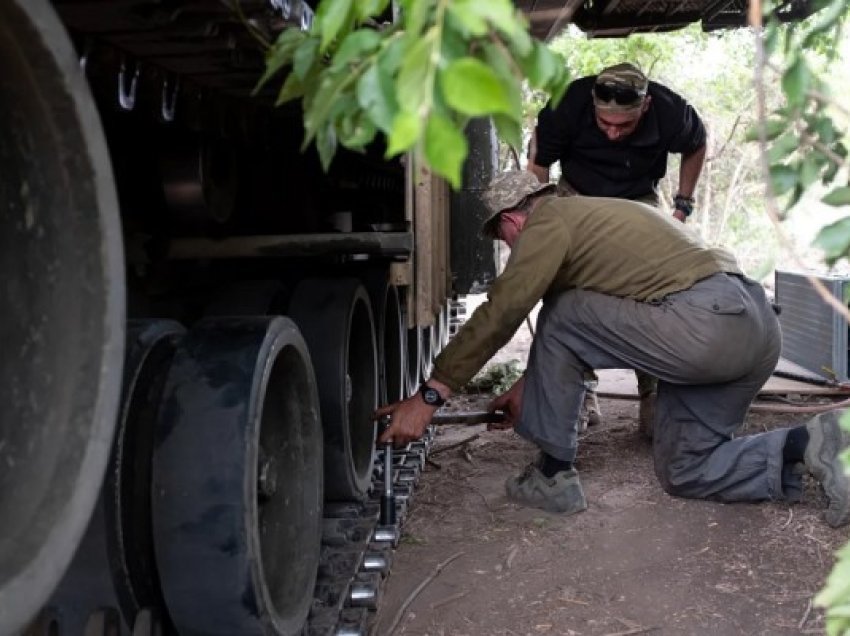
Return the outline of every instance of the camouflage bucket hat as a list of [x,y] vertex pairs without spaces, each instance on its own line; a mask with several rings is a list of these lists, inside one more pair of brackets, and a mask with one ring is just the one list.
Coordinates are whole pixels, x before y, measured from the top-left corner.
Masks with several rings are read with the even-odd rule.
[[629,63],[621,63],[604,69],[597,75],[593,90],[593,99],[595,107],[599,110],[612,113],[629,113],[640,109],[648,87],[648,80],[645,74],[635,66]]
[[514,170],[503,173],[493,179],[486,190],[482,193],[481,197],[490,214],[484,223],[481,231],[483,235],[493,238],[497,238],[496,233],[497,220],[501,212],[518,207],[528,196],[545,191],[554,191],[555,184],[544,184],[539,182],[535,175],[530,172]]

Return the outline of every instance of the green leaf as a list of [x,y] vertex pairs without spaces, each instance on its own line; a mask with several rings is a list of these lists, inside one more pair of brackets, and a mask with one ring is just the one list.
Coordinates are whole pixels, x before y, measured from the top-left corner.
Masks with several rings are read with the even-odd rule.
[[778,163],[797,150],[799,146],[799,142],[795,134],[789,131],[777,138],[770,146],[767,153],[768,160],[770,164]]
[[765,52],[767,56],[771,55],[776,49],[779,39],[780,32],[777,23],[774,21],[770,21],[765,28],[763,38]]
[[[514,74],[514,68],[511,60],[505,53],[503,48],[499,47],[492,43],[488,42],[483,45],[484,61],[496,74],[504,87],[510,104],[510,112],[514,114],[521,113],[523,109],[521,79]],[[519,123],[521,118],[517,118]]]
[[426,36],[418,41],[406,54],[399,71],[396,81],[396,96],[402,108],[410,112],[419,112],[426,101],[428,93],[433,87],[429,85],[428,79],[431,74],[433,45],[433,38]]
[[[805,190],[801,182],[798,182],[792,190],[783,207],[784,212],[788,212],[801,200]],[[785,215],[781,215],[780,219],[785,221]]]
[[418,38],[428,23],[429,16],[434,10],[435,0],[402,0],[402,19],[406,32],[413,38]]
[[468,144],[465,137],[452,121],[437,114],[432,114],[428,119],[425,129],[424,144],[424,154],[432,169],[445,178],[455,190],[460,187],[462,167],[468,152]]
[[532,38],[528,34],[525,21],[509,0],[488,0],[484,2],[478,0],[453,0],[469,5],[471,10],[484,19],[493,24],[496,29],[506,36],[509,46],[518,57],[529,55],[532,45]]
[[796,170],[786,165],[775,165],[770,167],[770,182],[775,196],[779,196],[791,191],[798,184],[798,175]]
[[354,15],[354,0],[321,0],[318,7],[315,20],[321,36],[321,40],[320,51],[324,53]]
[[373,124],[386,134],[390,132],[393,124],[393,120],[398,110],[398,105],[393,91],[392,78],[384,72],[379,65],[374,65],[366,71],[357,84],[356,92],[358,103],[364,110]]
[[807,96],[807,92],[811,83],[812,74],[805,61],[799,54],[792,63],[786,70],[782,78],[782,89],[788,100],[791,104],[801,106],[805,101]]
[[465,57],[450,64],[439,74],[442,90],[448,104],[454,109],[461,113],[472,116],[479,116],[494,113],[503,113],[521,119],[521,112],[517,113],[513,110],[505,87],[493,70],[476,58]]
[[810,152],[803,157],[800,168],[800,182],[803,189],[807,189],[819,179],[824,163],[823,156],[818,153]]
[[[770,141],[776,138],[787,130],[790,124],[786,121],[777,119],[770,119],[765,122],[766,137],[766,141]],[[745,135],[745,141],[758,141],[760,137],[759,126],[757,122],[752,127],[748,129]]]
[[265,70],[257,84],[253,90],[255,96],[259,91],[278,71],[291,62],[293,53],[305,38],[307,38],[307,34],[299,29],[293,28],[287,28],[281,33],[276,41],[268,51],[265,58]]
[[382,36],[376,31],[372,29],[360,29],[350,33],[344,38],[333,57],[331,65],[331,69],[338,69],[349,64],[351,62],[367,56],[377,50],[383,40]]
[[367,145],[373,141],[377,133],[377,129],[371,121],[361,113],[345,121],[344,122],[344,130],[340,135],[339,142],[347,148],[354,150],[362,150]]
[[307,76],[317,59],[319,47],[319,42],[318,38],[312,37],[303,42],[295,51],[293,57],[293,71],[303,82]]
[[453,3],[466,6],[467,10],[474,13],[482,19],[489,21],[498,29],[505,33],[512,33],[516,28],[525,26],[517,18],[517,12],[510,0],[488,0],[484,3],[479,0],[454,0]]
[[279,92],[274,106],[279,106],[287,102],[301,97],[304,95],[305,91],[303,84],[296,74],[290,73],[284,82]]
[[336,151],[337,144],[336,133],[332,125],[327,125],[320,128],[316,136],[316,145],[322,167],[326,173],[329,168],[334,155]]
[[388,147],[385,154],[388,158],[406,151],[413,147],[420,138],[422,131],[422,123],[420,117],[416,114],[406,111],[400,111],[394,119],[391,131],[388,137]]
[[824,144],[831,144],[838,136],[833,120],[827,116],[819,114],[815,116],[807,119],[807,125],[818,137]]
[[465,33],[462,25],[449,13],[446,18],[442,33],[441,42],[441,64],[445,64],[467,55],[471,47],[468,37]]
[[556,79],[560,71],[565,65],[565,61],[558,55],[553,52],[545,45],[539,42],[535,41],[529,55],[519,61],[525,73],[530,85],[534,88],[543,89],[555,79]]
[[828,263],[833,263],[839,258],[847,253],[850,242],[850,217],[845,217],[833,223],[822,228],[812,243],[823,250]]
[[498,136],[506,143],[513,148],[518,150],[522,148],[522,128],[519,122],[507,116],[499,114],[493,114],[492,119],[496,127]]
[[801,48],[809,48],[816,36],[824,32],[837,25],[846,7],[846,0],[832,0],[828,6],[816,14],[817,18],[817,22],[811,27],[804,37]]
[[344,72],[334,74],[330,73],[324,73],[315,94],[310,99],[304,114],[305,136],[305,144],[309,143],[313,137],[325,124],[331,116],[332,111],[337,105],[349,84],[353,81],[352,77]]
[[408,52],[417,41],[407,37],[395,37],[387,43],[378,55],[378,63],[387,74],[393,76],[400,67]]
[[457,0],[448,5],[447,9],[448,17],[452,18],[458,22],[467,34],[473,37],[480,37],[485,35],[489,32],[489,27],[486,20],[476,9],[475,4],[466,0]]
[[385,12],[389,4],[389,0],[357,0],[355,3],[356,14],[358,22],[361,22],[372,16],[378,17]]
[[841,206],[850,205],[850,187],[846,186],[841,186],[836,188],[822,198],[821,201],[827,205],[836,206]]

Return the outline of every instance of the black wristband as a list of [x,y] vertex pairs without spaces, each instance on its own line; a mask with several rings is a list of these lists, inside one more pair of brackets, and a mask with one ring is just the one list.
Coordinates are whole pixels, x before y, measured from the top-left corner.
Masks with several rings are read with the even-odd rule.
[[437,390],[425,383],[423,383],[420,387],[418,392],[423,401],[430,406],[439,407],[443,405],[446,401]]
[[695,199],[692,197],[687,197],[678,193],[673,199],[674,209],[682,212],[687,219],[693,212],[695,203]]

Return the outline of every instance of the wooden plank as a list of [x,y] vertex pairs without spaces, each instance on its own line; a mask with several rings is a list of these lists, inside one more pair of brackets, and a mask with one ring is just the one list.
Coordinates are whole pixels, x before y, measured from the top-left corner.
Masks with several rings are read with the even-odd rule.
[[414,256],[415,282],[415,308],[416,324],[423,326],[430,326],[434,323],[432,307],[434,291],[433,265],[434,261],[433,244],[434,225],[433,212],[432,176],[430,169],[417,162],[414,166],[415,177],[414,204],[415,249]]
[[447,293],[446,278],[448,255],[448,247],[446,239],[446,234],[448,226],[448,184],[441,178],[433,176],[432,188],[433,198],[433,215],[434,219],[433,248],[434,257],[433,270],[433,284],[432,311],[435,316],[439,314],[445,302]]

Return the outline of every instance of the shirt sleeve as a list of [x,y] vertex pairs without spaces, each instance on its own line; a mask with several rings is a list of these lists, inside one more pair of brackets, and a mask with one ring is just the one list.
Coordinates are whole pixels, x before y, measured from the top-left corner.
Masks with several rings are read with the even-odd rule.
[[492,285],[487,300],[478,307],[466,323],[436,359],[432,377],[446,384],[454,391],[459,391],[512,336],[525,318],[550,287],[569,253],[569,237],[566,225],[551,202],[542,202],[531,216],[514,247],[503,272]]
[[535,164],[544,167],[548,167],[555,162],[560,160],[566,153],[572,141],[569,129],[570,118],[580,117],[577,106],[580,102],[581,95],[585,90],[589,91],[585,77],[571,83],[561,100],[555,108],[550,101],[538,114],[536,129],[536,142],[537,146]]
[[668,98],[672,106],[678,113],[667,121],[679,121],[678,129],[674,133],[669,143],[670,152],[688,155],[702,147],[706,144],[706,130],[702,120],[694,107],[679,95],[667,89]]

